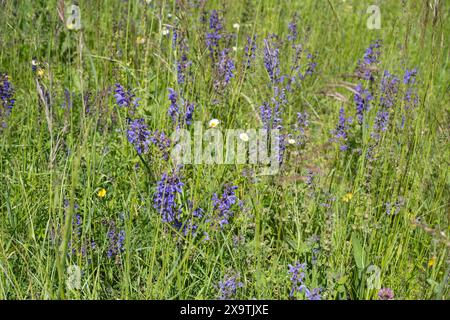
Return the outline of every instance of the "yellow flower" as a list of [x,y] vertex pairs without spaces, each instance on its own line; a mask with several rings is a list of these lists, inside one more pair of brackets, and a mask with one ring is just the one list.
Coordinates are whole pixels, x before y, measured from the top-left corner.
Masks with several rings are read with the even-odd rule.
[[433,267],[435,265],[436,261],[436,257],[433,256],[429,261],[428,263],[428,267]]
[[347,203],[352,199],[353,195],[350,191],[349,193],[348,193],[345,195],[344,196],[342,199],[342,201]]
[[219,125],[220,121],[217,119],[213,119],[209,121],[209,127],[211,128],[215,128]]
[[143,37],[139,36],[136,38],[136,44],[144,44],[146,41],[147,40]]
[[42,78],[44,76],[45,72],[45,70],[41,68],[40,67],[37,71],[37,75]]
[[103,188],[102,188],[98,191],[97,196],[100,198],[104,198],[106,195],[106,190]]

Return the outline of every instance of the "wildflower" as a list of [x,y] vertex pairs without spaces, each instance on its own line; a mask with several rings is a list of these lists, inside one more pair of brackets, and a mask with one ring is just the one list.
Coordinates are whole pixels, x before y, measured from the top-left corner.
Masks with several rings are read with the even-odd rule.
[[291,21],[288,26],[289,33],[287,39],[289,40],[287,41],[295,42],[297,39],[298,35],[297,24],[298,20],[297,13],[295,13]]
[[243,283],[238,281],[238,275],[225,275],[223,281],[219,281],[218,285],[219,291],[219,299],[222,300],[228,300],[232,298],[236,295],[237,291],[237,289],[243,287]]
[[256,45],[256,35],[253,35],[253,37],[247,36],[247,42],[244,51],[244,64],[245,68],[250,68],[251,64],[255,59],[257,46]]
[[171,141],[170,139],[164,132],[156,130],[150,134],[150,140],[154,146],[155,145],[158,148],[161,153],[162,151],[163,159],[167,161],[169,157],[169,152],[168,152],[171,145]]
[[33,57],[31,62],[32,68],[32,72],[36,72],[37,70],[37,68],[39,64],[36,58],[37,57]]
[[342,199],[342,201],[347,203],[350,202],[350,201],[353,197],[353,193],[349,192],[350,193],[345,194]]
[[174,89],[170,88],[168,89],[169,93],[168,97],[171,103],[168,110],[168,113],[171,118],[173,122],[176,122],[179,112],[178,98],[178,94],[177,93]]
[[164,36],[168,35],[170,32],[168,28],[164,26],[161,30],[161,34]]
[[392,289],[388,288],[381,288],[378,293],[378,296],[379,300],[393,300],[394,298],[394,293]]
[[37,75],[41,78],[43,78],[45,74],[45,70],[42,68],[38,68],[37,71]]
[[430,268],[434,266],[436,262],[436,258],[434,255],[428,262],[427,266],[430,267]]
[[296,140],[295,140],[291,138],[289,139],[288,140],[288,144],[293,145],[296,143]]
[[345,112],[343,107],[341,107],[339,115],[339,120],[338,124],[334,130],[332,132],[333,136],[331,139],[331,141],[340,143],[340,147],[339,147],[341,151],[346,151],[348,148],[347,142],[349,125],[353,122],[351,117],[347,118],[345,116]]
[[128,141],[134,146],[138,154],[140,155],[148,152],[150,141],[150,132],[147,126],[144,121],[141,117],[140,119],[136,119],[131,122],[128,127],[127,134]]
[[13,107],[15,103],[14,94],[14,89],[7,74],[0,74],[0,129],[6,127],[6,119],[10,114]]
[[242,141],[247,142],[249,141],[249,136],[245,133],[241,133],[239,136],[239,137]]
[[220,197],[214,192],[212,199],[214,209],[217,214],[216,218],[220,227],[222,228],[229,223],[229,219],[233,216],[233,207],[237,204],[241,204],[238,199],[235,193],[238,187],[227,184],[224,189],[223,193]]
[[206,43],[207,47],[210,52],[210,56],[213,61],[215,61],[217,57],[219,48],[219,42],[222,37],[221,32],[223,28],[222,20],[219,16],[219,14],[216,10],[212,10],[210,14],[209,25],[210,32],[206,33]]
[[109,242],[109,244],[107,254],[108,258],[111,258],[118,257],[120,253],[124,252],[125,236],[125,232],[124,230],[120,230],[118,231],[113,220],[109,224],[109,229],[107,235]]
[[406,86],[406,90],[404,96],[405,106],[405,110],[407,110],[417,105],[418,101],[417,91],[415,87],[414,87],[416,79],[417,71],[418,70],[414,68],[413,70],[406,70],[403,78],[403,82]]
[[381,43],[379,40],[369,45],[369,46],[366,50],[362,61],[359,59],[358,64],[356,71],[359,76],[364,79],[372,81],[375,79],[373,74],[376,69],[376,65],[380,63],[379,57],[381,54]]
[[271,82],[274,83],[279,81],[280,71],[279,53],[279,49],[277,45],[273,39],[274,37],[270,38],[272,39],[268,38],[264,39],[264,47],[263,51],[264,55],[263,59],[265,68],[269,75]]
[[139,99],[135,97],[135,95],[129,90],[125,90],[123,86],[116,82],[115,87],[116,87],[114,96],[116,100],[117,105],[120,107],[128,108],[133,109],[137,107],[138,107],[138,105]]
[[240,24],[238,23],[234,23],[233,26],[233,28],[239,30],[240,28]]
[[212,128],[216,128],[220,123],[221,122],[217,119],[213,119],[209,121],[209,127]]
[[144,37],[138,36],[136,39],[136,44],[140,45],[141,44],[145,44],[146,40]]
[[288,266],[289,268],[288,273],[292,276],[290,277],[291,285],[290,298],[294,298],[296,292],[305,292],[305,297],[309,300],[321,300],[320,291],[321,293],[321,288],[308,289],[304,282],[306,274],[307,267],[306,263],[302,263],[296,262],[295,266],[290,264]]
[[235,65],[232,59],[229,55],[229,49],[226,49],[220,52],[220,60],[217,66],[217,77],[214,82],[214,86],[217,91],[221,91],[225,89],[231,80],[234,76]]
[[355,87],[356,92],[354,96],[354,100],[356,104],[356,110],[358,121],[361,125],[363,121],[364,113],[367,112],[370,108],[370,102],[374,99],[370,92],[366,89],[363,88],[361,84],[359,84]]
[[161,180],[157,184],[156,191],[154,195],[154,208],[158,211],[162,218],[163,222],[173,223],[177,223],[179,221],[181,212],[181,207],[177,204],[176,199],[177,195],[182,193],[182,188],[184,184],[178,176],[176,172],[173,172],[171,176],[166,173],[162,174]]
[[100,198],[104,198],[105,197],[107,192],[106,193],[106,189],[102,188],[97,192],[97,196]]

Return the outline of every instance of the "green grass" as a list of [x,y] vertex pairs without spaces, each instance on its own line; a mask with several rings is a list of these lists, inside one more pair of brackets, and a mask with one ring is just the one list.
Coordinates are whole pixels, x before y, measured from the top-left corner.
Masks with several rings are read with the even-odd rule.
[[[380,270],[380,287],[393,289],[396,299],[448,299],[450,190],[449,162],[450,82],[450,4],[444,1],[380,1],[381,29],[369,30],[366,26],[368,1],[257,1],[206,1],[205,10],[220,9],[226,31],[234,33],[233,23],[240,23],[238,37],[231,39],[231,55],[236,65],[235,76],[221,96],[214,91],[210,56],[205,44],[206,25],[200,23],[202,8],[175,6],[176,1],[154,0],[148,6],[145,1],[80,1],[82,30],[68,30],[58,15],[58,2],[37,1],[0,1],[0,72],[7,72],[15,89],[16,101],[6,128],[0,131],[0,299],[215,299],[219,296],[217,285],[228,274],[235,274],[243,284],[233,297],[243,299],[288,299],[291,287],[288,263],[307,262],[305,284],[310,288],[321,287],[323,299],[377,299],[378,288],[368,287],[372,265]],[[134,90],[140,105],[133,117],[143,117],[151,130],[161,130],[169,134],[175,130],[168,115],[168,88],[183,89],[185,99],[196,103],[194,119],[207,127],[209,119],[219,118],[221,128],[260,128],[259,107],[274,94],[263,60],[263,39],[273,32],[286,39],[293,12],[299,13],[298,33],[305,50],[318,55],[316,74],[304,80],[300,89],[289,93],[282,117],[286,128],[296,121],[296,112],[306,112],[310,115],[305,148],[288,147],[286,160],[279,175],[252,179],[241,174],[249,165],[189,165],[182,168],[183,192],[176,201],[183,205],[183,215],[189,215],[187,200],[204,209],[206,218],[213,215],[212,195],[221,194],[226,183],[238,186],[237,195],[244,203],[243,209],[236,208],[231,224],[222,230],[210,230],[208,222],[201,222],[199,236],[184,236],[164,221],[153,206],[153,194],[163,172],[171,171],[175,165],[152,152],[141,159],[126,138],[127,111],[117,107],[113,95],[115,82]],[[409,115],[403,128],[392,124],[375,146],[371,133],[377,109],[370,109],[362,126],[357,125],[352,91],[336,85],[345,81],[370,87],[369,82],[350,77],[370,43],[382,39],[381,61],[372,90],[376,93],[384,68],[401,77],[405,69],[417,68],[418,104]],[[179,53],[172,47],[172,32],[166,36],[161,33],[164,25],[175,26],[187,35],[191,73],[185,85],[177,85],[176,63]],[[351,150],[342,153],[336,143],[329,142],[342,105],[355,122],[349,135]],[[107,235],[111,221],[126,234],[125,251],[114,258],[107,257],[109,242]],[[247,35],[258,35],[258,49],[253,68],[241,71]],[[293,52],[286,40],[280,49],[281,73],[288,73]],[[68,267],[76,265],[82,270],[80,289],[67,287]],[[393,124],[401,123],[405,102],[398,99],[390,117]],[[386,203],[404,199],[396,215],[386,215]],[[60,107],[65,101],[64,88],[72,92],[72,108]],[[315,181],[313,189],[304,182],[309,169],[314,173]],[[31,72],[32,57],[36,57],[43,75]],[[82,221],[78,234],[71,219],[78,213]],[[97,248],[80,251],[94,239]],[[346,102],[330,97],[329,93],[344,95]],[[201,232],[208,231],[211,240],[202,240]],[[97,196],[101,187],[107,191],[104,199]],[[367,152],[373,152],[376,160],[368,160]],[[348,201],[342,200],[349,192],[354,196]],[[145,43],[136,44],[137,37],[145,38]],[[48,100],[39,95],[39,91],[48,93]]]

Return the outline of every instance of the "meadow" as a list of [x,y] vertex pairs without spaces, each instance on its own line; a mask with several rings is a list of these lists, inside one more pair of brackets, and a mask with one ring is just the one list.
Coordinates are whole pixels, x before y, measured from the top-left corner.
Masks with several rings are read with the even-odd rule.
[[[140,0],[20,1],[0,0],[0,299],[239,299],[358,300],[449,299],[450,173],[450,2],[437,0],[372,1],[340,0],[226,0]],[[277,144],[271,159],[277,170],[264,174],[265,162],[221,162],[217,149],[196,161],[178,162],[173,153],[179,131],[195,135],[196,126],[216,137],[229,129],[240,130],[236,142],[248,147],[252,129],[277,134],[264,139]],[[218,142],[210,137],[199,137],[193,142],[207,146]],[[252,150],[239,152],[252,157]]]

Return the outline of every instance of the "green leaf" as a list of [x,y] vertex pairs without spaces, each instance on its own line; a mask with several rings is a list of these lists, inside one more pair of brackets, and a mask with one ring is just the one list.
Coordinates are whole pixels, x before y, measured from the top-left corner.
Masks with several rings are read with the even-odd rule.
[[358,236],[354,233],[353,233],[351,237],[351,240],[353,249],[353,253],[354,257],[357,267],[359,270],[363,270],[365,267],[365,253],[360,240]]

